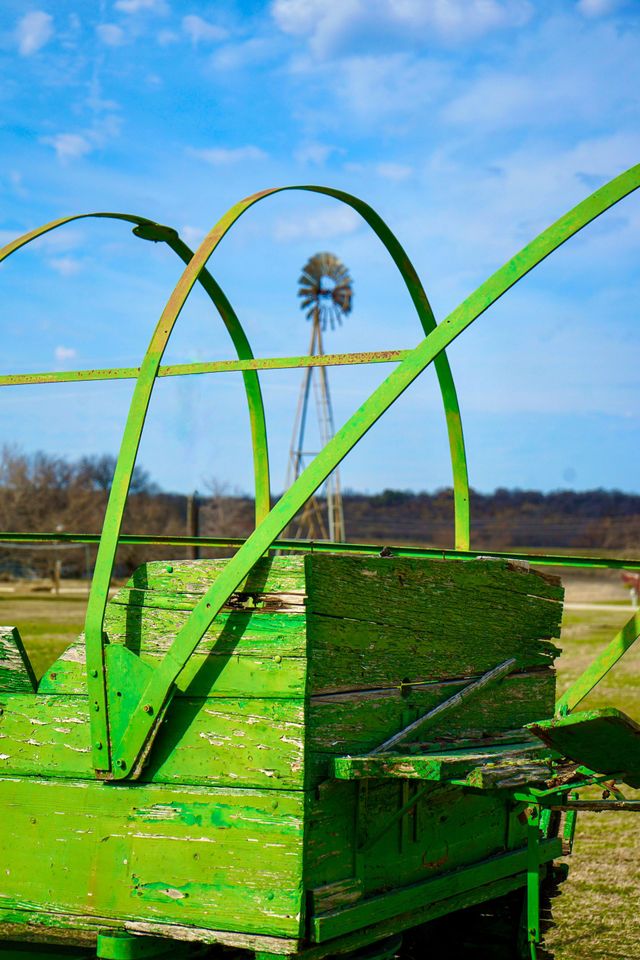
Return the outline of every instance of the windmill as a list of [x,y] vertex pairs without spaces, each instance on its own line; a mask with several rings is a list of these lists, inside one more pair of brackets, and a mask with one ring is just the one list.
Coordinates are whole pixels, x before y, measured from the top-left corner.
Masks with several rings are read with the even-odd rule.
[[[299,281],[298,295],[301,301],[301,308],[312,325],[309,352],[310,357],[324,354],[323,335],[328,327],[332,330],[341,325],[344,317],[351,311],[352,297],[352,281],[348,270],[334,254],[325,252],[316,254],[303,267]],[[325,446],[335,432],[327,368],[310,366],[306,368],[303,376],[291,443],[287,482],[288,486],[295,481],[314,454],[305,448],[305,440],[313,391],[321,447]],[[327,479],[323,489],[327,506],[326,520],[319,502],[314,496],[306,504],[300,517],[296,520],[293,533],[296,537],[327,539],[340,542],[345,539],[344,518],[339,473],[337,468]]]

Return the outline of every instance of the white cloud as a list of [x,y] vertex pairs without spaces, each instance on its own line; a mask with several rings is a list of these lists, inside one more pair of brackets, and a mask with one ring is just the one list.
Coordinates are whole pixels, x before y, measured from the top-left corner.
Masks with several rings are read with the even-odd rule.
[[62,133],[47,137],[43,137],[41,142],[53,147],[59,160],[65,163],[72,160],[78,159],[90,153],[92,149],[92,145],[86,137],[80,134],[66,133]]
[[81,269],[81,262],[73,257],[65,256],[66,257],[52,258],[47,261],[49,266],[63,277],[69,277],[78,273]]
[[114,5],[116,9],[129,14],[136,14],[142,12],[148,12],[163,15],[169,12],[168,4],[163,0],[116,0]]
[[183,17],[182,22],[182,27],[184,31],[194,44],[204,41],[214,42],[224,40],[228,36],[228,32],[223,28],[206,20],[198,15],[193,14]]
[[313,239],[325,239],[348,235],[357,231],[361,224],[361,220],[357,213],[348,206],[340,206],[323,208],[315,213],[277,220],[274,229],[274,236],[277,241],[286,242],[304,238]]
[[586,17],[596,17],[605,16],[614,12],[620,5],[619,0],[579,0],[577,6],[579,11]]
[[274,0],[270,11],[282,31],[294,36],[308,37],[311,49],[315,55],[324,58],[335,56],[352,48],[360,50],[383,45],[388,51],[394,43],[414,44],[431,40],[434,34],[448,40],[462,40],[476,37],[495,29],[521,26],[527,22],[532,13],[532,6],[527,0],[396,0],[294,0]]
[[57,345],[54,350],[54,356],[57,362],[62,363],[75,359],[77,356],[77,349],[61,345]]
[[450,68],[440,63],[419,58],[411,54],[397,53],[386,56],[365,56],[349,57],[330,65],[325,71],[327,80],[340,102],[342,109],[346,108],[355,116],[366,123],[376,122],[388,116],[395,126],[407,115],[435,108],[445,94],[450,77]]
[[108,23],[97,24],[96,31],[100,39],[106,44],[110,46],[120,46],[124,44],[126,40],[124,29],[116,24]]
[[304,145],[297,150],[295,154],[296,161],[302,164],[324,165],[332,153],[336,152],[337,148],[330,145],[312,142]]
[[168,29],[164,29],[158,33],[157,40],[161,46],[167,46],[177,42],[180,39],[179,34],[174,31]]
[[23,56],[29,56],[35,53],[48,43],[53,35],[53,19],[51,15],[42,11],[31,11],[23,16],[18,22],[16,29],[16,36],[19,53]]
[[234,148],[209,148],[197,149],[193,148],[188,151],[191,155],[208,163],[215,166],[222,166],[229,165],[246,161],[260,161],[266,159],[267,155],[264,151],[253,145],[246,145],[246,146]]
[[254,37],[241,43],[229,43],[218,48],[212,53],[211,63],[214,68],[221,71],[236,70],[257,65],[268,61],[278,56],[279,43],[273,43],[271,36],[268,41],[263,37]]
[[385,179],[397,182],[403,181],[407,179],[412,175],[413,171],[412,167],[402,164],[391,162],[380,162],[375,168],[377,174]]

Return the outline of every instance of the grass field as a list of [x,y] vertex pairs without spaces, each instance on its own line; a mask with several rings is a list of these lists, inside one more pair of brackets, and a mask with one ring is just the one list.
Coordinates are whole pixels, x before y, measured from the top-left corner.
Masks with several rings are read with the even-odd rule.
[[[640,957],[640,918],[638,884],[640,857],[640,826],[632,813],[580,814],[570,875],[553,907],[558,924],[547,940],[557,960],[633,960]],[[38,595],[0,594],[0,623],[19,626],[38,677],[82,628],[86,597]],[[631,615],[630,606],[615,602],[624,596],[594,582],[593,589],[581,593],[571,590],[569,598],[588,600],[592,595],[606,602],[606,608],[599,610],[566,610],[561,641],[563,653],[558,665],[560,692],[584,669],[596,653]],[[640,641],[637,650],[632,650],[590,697],[585,706],[614,705],[640,720]]]

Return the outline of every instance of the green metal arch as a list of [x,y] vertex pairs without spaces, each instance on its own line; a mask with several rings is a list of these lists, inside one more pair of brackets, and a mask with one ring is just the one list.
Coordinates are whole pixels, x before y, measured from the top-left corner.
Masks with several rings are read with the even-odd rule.
[[[258,373],[254,369],[242,373],[247,399],[251,430],[255,492],[255,508],[256,526],[264,519],[270,510],[270,478],[266,420]],[[81,219],[94,218],[113,219],[134,224],[134,234],[142,239],[166,243],[187,266],[191,260],[194,253],[182,240],[174,229],[139,216],[110,212],[98,212],[70,216],[52,221],[25,234],[0,249],[0,262],[32,241],[64,225]],[[202,268],[197,279],[212,301],[224,323],[234,345],[239,359],[253,359],[254,355],[244,330],[228,298],[208,270]]]
[[[117,779],[136,773],[172,695],[175,680],[230,595],[310,496],[370,428],[441,352],[511,287],[583,227],[640,186],[640,164],[601,187],[548,228],[497,271],[447,317],[391,373],[348,420],[286,492],[227,565],[193,611],[160,664],[140,679],[137,701],[119,742],[114,745],[116,770],[110,775]],[[87,617],[87,666],[95,668],[96,679],[89,668],[88,688],[98,710],[92,717],[94,731],[100,731],[100,683],[104,684],[104,651],[102,641],[102,616],[111,571],[112,553],[119,532],[120,500],[126,494],[146,408],[167,337],[200,271],[227,230],[250,205],[273,191],[265,191],[231,208],[202,243],[169,300],[141,368],[118,465],[119,485],[114,485],[105,523]],[[97,770],[109,769],[94,750],[93,761]],[[130,653],[132,669],[137,658]]]

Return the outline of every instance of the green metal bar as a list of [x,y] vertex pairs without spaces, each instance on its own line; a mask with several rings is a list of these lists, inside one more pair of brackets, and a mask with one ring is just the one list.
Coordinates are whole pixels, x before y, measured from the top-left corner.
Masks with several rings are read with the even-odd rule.
[[[93,218],[113,219],[135,224],[133,233],[140,238],[154,242],[165,242],[188,267],[194,254],[174,229],[144,218],[120,213],[100,212],[60,218],[19,237],[0,250],[0,262],[39,237],[66,224],[80,219]],[[270,510],[270,480],[266,420],[258,376],[256,370],[246,370],[243,375],[250,419],[254,467],[256,524],[260,523]],[[245,333],[227,297],[209,272],[200,265],[196,278],[211,299],[227,329],[240,359],[251,360],[253,355]],[[94,663],[88,673],[88,687],[93,700],[92,722],[93,742],[109,745],[105,669],[102,637],[100,633],[99,649],[95,649]],[[110,763],[108,749],[104,749],[106,764]]]
[[[310,356],[260,358],[237,360],[210,361],[160,366],[158,370],[158,378],[227,372],[288,369],[395,362],[403,360],[410,351],[406,350],[314,355]],[[94,381],[133,380],[139,376],[140,367],[125,367],[81,370],[0,375],[0,387],[7,386]]]
[[[423,287],[403,248],[384,222],[367,204],[346,193],[319,186],[277,188],[260,192],[235,205],[218,223],[198,248],[165,306],[142,363],[131,403],[109,497],[87,610],[85,628],[89,695],[94,708],[91,714],[94,764],[97,770],[109,771],[111,757],[94,746],[104,738],[103,714],[107,711],[103,626],[109,586],[127,497],[154,385],[167,343],[181,310],[213,251],[234,223],[251,207],[265,197],[290,189],[300,189],[333,197],[344,202],[360,213],[380,238],[400,271],[417,311],[425,332],[436,330],[435,319]],[[454,474],[454,506],[457,547],[467,548],[469,544],[469,505],[468,476],[458,402],[449,365],[442,347],[434,355],[445,406]],[[129,769],[121,757],[120,770]]]
[[556,714],[567,715],[573,711],[608,673],[622,657],[635,643],[640,636],[640,612],[636,612],[627,622],[608,645],[569,688],[556,704]]
[[[271,545],[270,550],[304,553],[342,553],[360,555],[379,555],[383,549],[390,551],[393,556],[415,558],[456,559],[463,560],[489,557],[499,559],[525,561],[537,566],[554,566],[571,568],[628,570],[640,572],[640,559],[571,556],[562,554],[548,555],[501,551],[467,551],[414,546],[390,546],[386,544],[351,543],[277,538]],[[224,537],[197,537],[130,534],[120,534],[118,543],[125,545],[158,545],[180,547],[197,546],[216,549],[239,549],[246,542],[244,538]],[[100,534],[46,532],[40,533],[0,532],[0,545],[40,543],[99,544]]]
[[[137,765],[172,694],[174,682],[227,599],[313,493],[353,447],[437,356],[513,285],[583,227],[640,186],[640,164],[606,184],[558,220],[497,271],[442,322],[389,375],[333,437],[287,491],[227,565],[208,592],[202,597],[143,690],[116,751],[123,768],[112,775],[120,779]],[[251,197],[232,208],[204,240],[169,300],[145,358],[135,392],[105,520],[88,608],[86,627],[88,667],[102,660],[102,622],[124,505],[154,381],[167,338],[202,267],[233,223],[268,191]],[[142,704],[152,707],[150,712],[142,711]]]
[[527,932],[532,960],[536,960],[537,956],[536,946],[540,941],[540,849],[541,835],[539,827],[540,817],[540,811],[536,806],[529,815],[527,825]]
[[[250,420],[254,463],[256,524],[260,522],[270,510],[270,483],[265,413],[256,368],[249,365],[242,368]],[[66,224],[80,219],[97,218],[113,219],[134,224],[133,234],[140,238],[154,242],[165,242],[186,265],[192,259],[193,253],[174,229],[139,216],[107,212],[99,212],[60,218],[21,236],[0,250],[0,262],[35,239]],[[198,281],[212,301],[225,325],[241,361],[252,362],[253,354],[243,328],[228,299],[207,269],[199,271]],[[0,386],[42,382],[66,382],[67,373],[11,375],[0,378]],[[87,379],[119,379],[139,376],[139,368],[126,368],[119,370],[104,371],[110,376],[86,376]],[[96,373],[100,371],[76,371],[71,374],[71,379],[86,379],[75,374]]]

